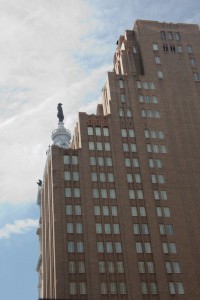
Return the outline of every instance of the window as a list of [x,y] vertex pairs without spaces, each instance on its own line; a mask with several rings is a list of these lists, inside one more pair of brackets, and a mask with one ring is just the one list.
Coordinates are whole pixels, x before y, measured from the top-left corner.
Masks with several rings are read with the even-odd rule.
[[116,282],[110,282],[110,293],[112,294],[116,294],[117,292],[117,287]]
[[155,273],[154,267],[154,263],[152,262],[147,262],[146,265],[147,263],[147,267],[148,273]]
[[75,242],[71,241],[70,240],[67,244],[68,252],[70,253],[75,252]]
[[133,158],[132,163],[133,161],[133,165],[135,168],[139,167],[139,160],[137,158]]
[[80,188],[74,188],[74,197],[75,197],[79,198],[80,196]]
[[143,88],[145,89],[149,89],[149,85],[148,82],[143,82]]
[[178,53],[182,53],[183,52],[182,47],[181,45],[178,45],[177,48]]
[[141,286],[142,294],[148,294],[148,286],[146,282],[141,282]]
[[172,262],[173,269],[174,273],[180,273],[180,266],[179,262]]
[[143,224],[141,225],[142,227],[141,228],[143,229],[141,230],[143,234],[149,234],[149,231],[148,224]]
[[105,151],[110,151],[111,150],[110,147],[110,143],[106,142],[104,145],[105,149]]
[[133,175],[131,174],[127,174],[127,182],[129,183],[133,183]]
[[127,137],[127,130],[125,129],[121,129],[121,136],[123,137]]
[[113,253],[113,247],[112,242],[106,242],[106,249],[107,253]]
[[152,253],[151,246],[152,245],[148,242],[145,242],[144,245],[144,249],[146,253]]
[[112,216],[118,216],[118,213],[117,206],[111,206],[111,210]]
[[65,188],[65,197],[72,197],[72,192],[71,188]]
[[120,88],[124,88],[124,83],[122,79],[119,79],[119,86]]
[[132,117],[132,113],[130,109],[126,109],[126,113],[127,117]]
[[158,71],[158,77],[159,79],[163,79],[164,78],[163,73],[162,71]]
[[145,263],[143,261],[139,261],[138,264],[139,273],[145,273]]
[[104,253],[104,247],[103,242],[97,242],[97,249],[98,253]]
[[168,50],[168,45],[167,44],[163,44],[163,49],[166,53]]
[[173,35],[172,32],[168,32],[168,34],[167,35],[169,40],[172,40],[173,39]]
[[106,177],[105,173],[100,172],[99,174],[100,182],[105,182],[106,181]]
[[200,81],[200,77],[199,73],[194,73],[194,80],[196,81]]
[[83,261],[78,261],[78,272],[81,273],[85,273],[85,262]]
[[98,165],[100,166],[104,166],[104,161],[103,157],[98,157]]
[[72,205],[66,205],[66,215],[72,215],[73,213]]
[[184,287],[182,282],[176,282],[177,292],[179,294],[184,294]]
[[187,47],[188,53],[192,53],[193,51],[192,46],[189,46]]
[[70,156],[68,155],[64,155],[64,164],[70,164]]
[[139,253],[143,253],[142,244],[141,242],[136,242],[136,252]]
[[141,81],[137,81],[136,84],[137,84],[137,88],[141,89],[142,87]]
[[72,175],[73,177],[73,181],[79,181],[79,172],[73,172]]
[[132,143],[130,144],[131,148],[131,152],[137,152],[137,149],[136,144]]
[[101,282],[101,294],[107,294],[108,293],[107,284],[106,282]]
[[170,48],[171,52],[176,52],[176,50],[175,45],[170,45]]
[[164,184],[165,183],[165,179],[164,176],[159,174],[160,175],[155,174],[151,174],[151,179],[152,183],[157,183]]
[[114,182],[114,174],[112,173],[108,173],[108,181],[110,182]]
[[138,216],[137,208],[135,207],[131,207],[131,215],[134,216]]
[[100,206],[94,206],[94,214],[95,216],[99,216],[101,214],[100,211]]
[[124,273],[124,265],[123,261],[117,261],[117,267],[118,273]]
[[162,31],[160,32],[161,38],[162,39],[166,39],[166,35],[164,31]]
[[76,272],[76,268],[75,261],[69,261],[69,266],[68,264],[69,268],[69,273],[75,273]]
[[93,135],[93,127],[89,126],[87,128],[88,135]]
[[102,232],[102,224],[100,223],[96,223],[96,233],[98,234],[102,234],[103,230]]
[[115,189],[110,189],[109,194],[110,192],[110,199],[116,199],[116,193]]
[[153,90],[155,89],[155,84],[152,82],[150,82],[149,85],[150,85],[150,89]]
[[163,251],[163,253],[177,253],[176,246],[176,244],[174,243],[162,243]]
[[107,190],[105,189],[101,189],[101,197],[102,199],[106,199],[107,197]]
[[137,52],[137,48],[138,47],[134,46],[133,46],[132,50],[133,48],[133,53],[136,54]]
[[116,234],[120,234],[120,228],[119,224],[113,224],[113,233]]
[[81,282],[80,281],[79,286],[80,295],[82,295],[86,294],[86,283],[85,282]]
[[134,224],[133,226],[133,230],[134,234],[140,234],[140,228],[139,224]]
[[96,165],[96,158],[94,157],[90,157],[90,165]]
[[121,242],[115,242],[115,252],[118,253],[122,253],[122,247]]
[[77,242],[77,252],[79,253],[83,253],[84,251],[84,246],[83,242]]
[[77,293],[77,286],[76,282],[70,282],[70,295],[76,295]]
[[141,175],[139,174],[135,174],[135,182],[137,183],[141,183],[142,182],[141,179]]
[[120,100],[121,102],[125,102],[125,94],[120,94]]
[[67,223],[67,233],[73,233],[74,231],[73,227],[73,223]]
[[131,162],[130,158],[125,158],[125,166],[127,167],[131,167]]
[[96,172],[92,172],[91,175],[91,179],[93,182],[97,181],[97,173]]
[[105,265],[105,261],[99,261],[99,272],[101,273],[105,273],[106,271]]
[[160,64],[161,63],[160,58],[159,56],[155,56],[155,62],[156,64]]
[[105,234],[111,234],[111,224],[107,223],[106,224],[105,222],[104,227]]
[[77,165],[78,163],[78,157],[76,156],[72,156],[72,165]]
[[129,190],[129,199],[135,199],[135,191],[133,190]]
[[108,261],[108,272],[111,273],[115,273],[115,266],[113,261]]
[[143,192],[142,190],[137,190],[137,198],[140,200],[144,199]]
[[109,131],[107,127],[103,127],[103,135],[105,136],[109,136]]
[[165,262],[166,270],[167,273],[171,274],[172,273],[172,269],[171,264],[170,262]]
[[150,283],[151,293],[154,294],[158,294],[157,282],[156,284],[156,282],[152,282]]
[[103,215],[105,216],[109,216],[109,210],[108,206],[103,206]]
[[97,149],[98,151],[102,151],[103,149],[103,147],[102,142],[97,142],[96,146],[97,144]]
[[129,152],[129,147],[127,143],[123,143],[123,151],[125,152]]
[[180,40],[181,38],[180,37],[180,33],[179,32],[175,32],[175,38],[176,40]]
[[81,215],[82,214],[81,207],[80,205],[75,205],[75,215]]
[[169,282],[169,290],[170,294],[176,294],[175,287],[175,286],[174,282]]
[[158,46],[155,42],[154,44],[153,42],[152,47],[154,51],[158,51]]
[[192,58],[190,58],[190,65],[193,67],[197,66],[196,65],[195,60]]
[[129,129],[128,131],[129,133],[129,137],[135,137],[135,133],[133,129]]
[[112,166],[112,158],[108,157],[106,157],[106,165],[108,166]]
[[124,110],[121,108],[119,108],[119,115],[120,117],[124,117]]
[[140,216],[146,216],[146,211],[145,207],[141,206],[142,207],[139,207]]
[[119,284],[119,288],[120,294],[126,294],[127,292],[126,287],[126,283],[124,282],[120,282]]
[[64,178],[66,181],[70,181],[71,179],[71,173],[69,171],[65,171],[64,174]]

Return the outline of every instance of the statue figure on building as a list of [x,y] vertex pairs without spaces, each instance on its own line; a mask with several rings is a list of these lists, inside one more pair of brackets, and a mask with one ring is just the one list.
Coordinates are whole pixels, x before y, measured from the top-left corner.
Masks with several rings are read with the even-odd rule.
[[57,107],[58,112],[57,115],[57,116],[59,120],[59,122],[63,122],[64,118],[64,116],[62,108],[62,104],[60,102]]

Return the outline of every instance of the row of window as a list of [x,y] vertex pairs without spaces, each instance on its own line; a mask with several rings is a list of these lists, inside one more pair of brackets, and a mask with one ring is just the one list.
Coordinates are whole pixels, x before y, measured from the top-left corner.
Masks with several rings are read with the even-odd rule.
[[69,273],[85,273],[85,262],[83,261],[76,261],[78,262],[73,261],[69,261],[68,264],[69,269]]
[[[131,215],[134,216],[138,216],[145,217],[146,215],[146,208],[143,206],[138,207],[132,206],[131,209]],[[170,217],[171,215],[169,207],[156,207],[156,212],[158,217]]]
[[[180,53],[184,52],[183,51],[183,49],[181,45],[177,45],[175,48],[175,45],[173,45],[163,44],[162,47],[164,51],[168,51],[170,48],[171,52],[175,52],[176,51],[176,47],[177,47],[177,51]],[[153,43],[152,45],[153,51],[159,51],[159,48],[157,43]],[[193,50],[192,46],[188,45],[190,46],[187,46],[187,51],[188,53],[192,53],[193,51]]]
[[149,234],[149,231],[148,224],[133,224],[133,230],[134,234],[142,234],[146,235],[144,234]]
[[150,262],[139,261],[138,264],[139,273],[155,273],[154,264],[153,262],[149,261]]
[[80,188],[65,188],[65,197],[66,197],[70,198],[68,197],[80,198],[81,194],[80,196]]
[[128,117],[132,117],[132,114],[131,109],[126,108],[128,109],[120,108],[119,109],[119,116],[122,117],[127,116]]
[[179,40],[181,39],[180,34],[179,32],[175,32],[167,31],[169,32],[161,31],[160,33],[161,39],[165,39],[163,40],[167,39],[171,40],[176,39],[174,40]]
[[136,199],[140,200],[144,199],[143,190],[134,190],[130,189],[129,192],[129,199],[134,200],[132,199]]
[[68,253],[84,253],[84,243],[81,241],[76,242],[72,241],[68,241],[67,243],[67,247]]
[[167,153],[167,150],[166,145],[151,144],[147,144],[147,152],[152,153]]
[[[149,287],[148,286],[147,282],[141,282],[142,295],[143,294],[147,294],[151,293],[154,294],[158,294],[158,291],[156,282],[150,282]],[[182,282],[169,282],[169,290],[170,294],[184,294],[184,287]]]
[[96,233],[99,234],[104,234],[102,233],[108,234],[112,234],[110,233],[116,234],[120,234],[120,226],[121,225],[117,224],[104,223],[104,225],[101,223],[96,223]]
[[137,81],[136,84],[138,89],[143,89],[141,88],[145,89],[149,89],[154,90],[155,88],[155,84],[152,82],[147,82]]
[[94,150],[103,151],[103,150],[107,151],[111,151],[111,147],[109,142],[101,143],[103,142],[95,142],[97,143],[90,141],[89,140],[89,144],[88,147],[89,145],[89,150]]
[[149,167],[152,168],[162,168],[162,161],[159,159],[149,159],[148,161],[149,163]]
[[127,176],[127,182],[129,183],[133,183],[133,182],[137,183],[141,183],[142,182],[141,179],[141,175],[139,174],[134,174],[134,175],[131,173],[126,174]]
[[101,294],[109,294],[107,293],[113,294],[117,294],[119,292],[121,294],[125,294],[127,293],[126,284],[125,282],[119,282],[119,283],[117,288],[117,283],[115,282],[110,282],[109,284],[106,282],[101,282]]
[[[136,252],[139,253],[152,253],[152,250],[150,242],[143,242],[145,243],[140,242],[136,242]],[[173,254],[177,253],[176,244],[174,243],[168,243],[164,242],[162,243],[163,253],[167,254],[168,253],[173,253]]]
[[[189,58],[190,65],[193,67],[196,67],[196,63],[194,58]],[[155,63],[157,64],[161,64],[161,61],[159,56],[155,56],[154,59],[155,59]],[[168,46],[166,45],[164,45],[164,51],[168,51]],[[170,46],[171,52],[173,48],[173,52],[175,52],[175,47],[172,48],[172,46]],[[178,49],[180,50],[177,52],[181,52],[183,51],[179,51],[182,49]]]
[[157,283],[155,282],[150,282],[149,284],[149,288],[147,282],[141,282],[141,286],[142,294],[158,294],[158,292]]
[[127,143],[123,143],[123,151],[125,152],[129,152],[129,151],[133,152],[137,152],[137,147],[135,143],[130,143],[130,150],[129,148],[129,144]]
[[122,247],[121,242],[114,242],[107,241],[107,242],[103,243],[105,242],[97,242],[97,249],[98,253],[105,253],[103,252],[109,253],[113,253],[115,250],[115,253],[122,253]]
[[157,216],[160,217],[170,217],[171,215],[169,207],[156,207]]
[[91,180],[94,182],[106,182],[106,181],[110,182],[114,182],[114,174],[112,173],[98,172],[100,173],[94,172],[92,172],[91,175]]
[[118,211],[117,206],[110,206],[102,205],[104,206],[95,205],[94,208],[94,215],[97,216],[102,216],[100,215],[107,216],[118,216]]
[[121,129],[121,136],[124,137],[133,137],[134,138],[135,137],[135,133],[134,129],[127,129],[129,130],[125,129]]
[[152,96],[146,95],[147,96],[143,95],[139,95],[139,102],[142,103],[150,103],[157,104],[158,102],[158,98],[156,96]]
[[78,216],[82,215],[82,212],[81,205],[66,205],[66,215],[70,216],[71,214],[71,216],[74,215]]
[[108,166],[112,166],[112,158],[110,157],[90,157],[90,165],[94,165],[105,166],[103,165]]
[[136,168],[140,167],[139,166],[139,160],[136,158],[131,159],[129,158],[125,158],[124,160],[126,168],[127,167],[131,167],[132,166]]
[[151,174],[151,182],[154,183],[164,184],[165,183],[165,179],[164,175],[158,174]]
[[67,164],[78,165],[78,156],[73,156],[75,155],[69,156],[71,155],[64,155],[64,164]]
[[99,272],[102,273],[106,273],[106,272],[110,273],[114,273],[116,272],[120,273],[124,273],[124,265],[123,261],[117,261],[116,263],[113,261],[99,261]]
[[70,295],[76,295],[78,294],[83,295],[87,294],[86,285],[86,283],[84,282],[78,282],[80,283],[75,282],[71,282],[69,283],[70,287]]
[[82,223],[67,223],[67,233],[73,233],[82,234],[83,232],[83,227]]
[[154,199],[157,200],[167,200],[168,198],[167,191],[163,190],[154,190]]
[[75,172],[65,171],[64,174],[64,179],[67,181],[71,181],[71,180],[75,181],[79,181],[80,177],[79,176],[79,172],[75,171],[77,172],[73,171]]
[[96,188],[93,188],[92,192],[93,194],[93,198],[98,199],[96,198],[107,199],[109,197],[111,199],[116,199],[116,193],[115,189],[108,189],[110,190],[104,189],[100,189],[100,190]]
[[109,131],[107,127],[104,127],[102,128],[98,126],[95,127],[89,126],[87,128],[88,135],[93,135],[95,134],[97,136],[101,136],[101,135],[105,136],[109,136]]
[[156,110],[148,109],[142,109],[141,111],[141,115],[142,117],[153,118],[160,118],[160,111]]
[[144,134],[145,138],[151,138],[164,139],[164,132],[161,130],[146,130],[148,129],[144,130]]
[[174,233],[174,229],[172,224],[159,224],[159,228],[161,236],[162,235],[173,235]]

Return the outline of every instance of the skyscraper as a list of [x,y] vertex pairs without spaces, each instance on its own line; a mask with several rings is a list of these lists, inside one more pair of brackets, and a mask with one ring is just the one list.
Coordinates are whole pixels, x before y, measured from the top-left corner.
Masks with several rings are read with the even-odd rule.
[[106,83],[102,90],[102,103],[97,105],[96,114],[89,115],[81,111],[70,146],[70,133],[64,128],[61,104],[58,109],[59,126],[52,134],[54,143],[48,152],[43,181],[38,190],[38,202],[41,212],[39,233],[41,252],[37,268],[39,275],[39,294],[41,299],[85,299],[89,300],[112,299],[124,299],[131,300],[154,299],[166,300],[171,299],[200,300],[200,294],[200,170],[200,33],[198,25],[165,23],[137,20],[133,30],[127,30],[124,36],[120,36],[114,56],[114,72],[108,72]]

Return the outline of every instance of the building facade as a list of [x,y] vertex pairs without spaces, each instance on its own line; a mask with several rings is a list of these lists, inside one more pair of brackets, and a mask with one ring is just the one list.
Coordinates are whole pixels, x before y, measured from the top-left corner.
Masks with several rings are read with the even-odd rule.
[[120,36],[114,56],[114,70],[108,73],[106,83],[102,91],[102,104],[98,104],[96,114],[90,115],[81,112],[69,148],[55,143],[49,148],[42,186],[38,189],[38,201],[41,213],[39,233],[41,252],[37,268],[39,275],[39,293],[41,299],[84,299],[90,300],[117,299],[136,300],[155,299],[166,300],[171,299],[200,300],[200,294],[200,160],[200,33],[198,25],[165,23],[137,20],[133,30],[127,30],[124,36]]

